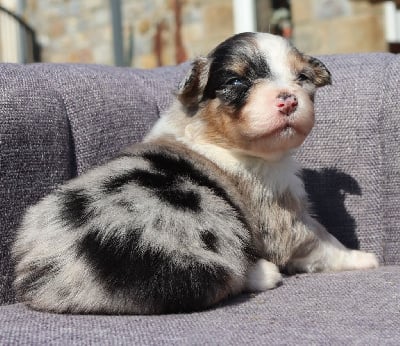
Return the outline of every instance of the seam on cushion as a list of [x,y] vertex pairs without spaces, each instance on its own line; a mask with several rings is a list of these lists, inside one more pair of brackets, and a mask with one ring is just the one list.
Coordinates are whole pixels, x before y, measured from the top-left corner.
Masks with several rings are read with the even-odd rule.
[[[379,213],[379,221],[382,226],[383,222],[383,210],[379,210],[379,207],[382,203],[383,198],[382,171],[382,153],[380,149],[377,154],[377,160],[380,162],[377,162],[374,168],[378,167],[377,172],[378,176],[376,179],[378,183],[377,189],[379,189],[378,193],[378,197],[379,201],[376,201],[377,206]],[[383,261],[384,255],[382,245],[383,240],[384,236],[384,229],[383,225],[380,229],[376,229],[375,232],[380,239],[378,240],[379,252],[375,254]],[[359,95],[359,91],[364,92],[362,91],[366,88],[362,85],[360,85],[360,81],[358,77],[354,84],[354,91],[355,95]],[[356,76],[362,75],[365,67],[365,65],[357,62],[357,69]],[[364,145],[364,141],[358,141],[357,146],[357,153]],[[362,105],[359,104],[357,99],[357,108],[362,109]],[[378,117],[376,120],[376,126],[380,125]],[[375,145],[380,145],[379,138],[378,141]],[[366,232],[370,231],[367,228],[365,231]],[[367,64],[370,63],[367,59]],[[379,106],[381,109],[382,105]],[[380,97],[380,102],[382,99]]]
[[69,164],[70,178],[76,177],[78,173],[77,168],[76,148],[75,144],[75,140],[69,115],[68,109],[66,105],[66,101],[64,97],[60,91],[56,90],[54,90],[55,94],[59,97],[62,102],[62,106],[66,120],[68,132],[69,157]]
[[[61,66],[66,66],[70,65],[65,63],[59,64],[40,63],[36,65],[39,69],[34,71],[36,72],[38,77],[47,83],[49,87],[49,92],[53,93],[54,97],[61,102],[60,102],[66,122],[67,127],[68,147],[68,167],[67,167],[69,179],[77,176],[77,161],[76,154],[75,141],[73,133],[69,114],[68,109],[64,95],[60,91],[57,85],[53,78],[50,78],[51,74],[55,72]],[[35,65],[30,65],[34,67]]]
[[[159,97],[153,96],[153,101],[156,107],[157,114],[157,118],[160,118],[161,114],[166,110],[164,109],[168,109],[168,105],[164,106],[168,103],[166,100],[167,96],[162,94],[163,93],[162,89],[168,89],[169,86],[165,80],[160,81],[156,78],[152,77],[151,79],[151,83],[155,83],[153,85],[155,86],[154,90],[158,90],[157,91],[160,96],[160,94],[163,96]],[[170,93],[170,97],[172,101],[173,98],[173,89]]]
[[389,87],[387,81],[389,79],[391,70],[390,67],[395,61],[393,53],[384,66],[384,70],[385,72],[382,79],[383,83],[383,87],[381,88],[380,99],[379,115],[378,120],[378,125],[380,141],[381,171],[382,169],[381,180],[382,206],[382,224],[383,228],[382,243],[382,255],[383,263],[387,265],[388,229],[388,223],[386,215],[387,211],[386,205],[387,201],[386,197],[387,193],[388,171],[386,154],[385,153],[386,145],[385,138],[385,128],[384,124],[385,118],[385,104],[383,100],[385,94]]
[[[382,109],[384,105],[383,100],[383,94],[384,88],[380,88],[377,94],[379,93],[379,100],[376,102],[377,104],[376,110],[378,114],[375,119],[375,124],[378,128],[376,133],[381,137],[377,140],[375,145],[379,147],[376,154],[378,162],[374,162],[374,167],[370,167],[373,169],[377,168],[378,177],[376,177],[377,187],[377,197],[378,201],[376,201],[375,206],[378,211],[379,222],[380,226],[372,232],[373,236],[377,235],[377,240],[375,244],[377,245],[376,254],[381,261],[386,262],[385,255],[386,244],[385,243],[386,239],[387,227],[385,224],[385,209],[383,206],[384,202],[384,195],[385,189],[383,173],[384,173],[384,169],[382,141]],[[377,63],[375,59],[379,59],[383,62],[381,66],[387,67],[391,63],[390,59],[386,60],[388,54],[383,53],[372,61],[368,60],[368,56],[366,56],[367,60],[365,65],[360,63],[358,66],[357,75],[365,74],[364,69],[366,65],[376,65]],[[359,84],[359,78],[354,85],[356,96],[359,90],[363,91],[364,86]],[[363,142],[358,142],[358,148],[363,147]],[[380,81],[383,83],[385,78],[387,77],[385,73],[385,76],[382,76]],[[362,109],[362,104],[357,106]]]

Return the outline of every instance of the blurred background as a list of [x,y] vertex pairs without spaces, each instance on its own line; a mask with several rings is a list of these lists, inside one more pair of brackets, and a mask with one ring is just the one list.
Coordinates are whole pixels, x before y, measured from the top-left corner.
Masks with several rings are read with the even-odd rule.
[[34,62],[69,62],[90,63],[147,68],[176,64],[199,55],[205,54],[218,43],[235,33],[245,31],[259,31],[275,33],[287,37],[301,50],[309,54],[355,53],[377,51],[400,52],[400,0],[386,1],[370,0],[181,0],[0,0],[0,61],[25,63]]

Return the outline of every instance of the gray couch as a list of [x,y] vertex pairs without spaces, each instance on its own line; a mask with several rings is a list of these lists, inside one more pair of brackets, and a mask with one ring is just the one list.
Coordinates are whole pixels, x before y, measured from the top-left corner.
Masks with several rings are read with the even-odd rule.
[[0,64],[0,345],[17,344],[64,344],[79,345],[94,344],[143,345],[182,344],[238,345],[303,344],[375,344],[400,345],[400,102],[400,55],[374,54],[326,56],[321,57],[333,74],[333,85],[319,90],[316,100],[317,126],[297,155],[304,167],[304,178],[317,216],[326,227],[347,246],[377,253],[382,266],[376,270],[292,276],[285,278],[283,286],[261,294],[245,294],[207,311],[190,314],[155,316],[102,316],[58,315],[32,311],[16,302],[11,288],[12,268],[10,261],[10,245],[24,209],[62,182],[111,157],[128,144],[139,141],[171,100],[173,90],[188,68],[188,64],[151,70],[141,70],[90,65],[50,64],[24,65]]

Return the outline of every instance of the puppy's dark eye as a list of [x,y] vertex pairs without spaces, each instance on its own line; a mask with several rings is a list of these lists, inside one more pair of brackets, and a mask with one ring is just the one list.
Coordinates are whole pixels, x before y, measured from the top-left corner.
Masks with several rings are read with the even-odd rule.
[[231,86],[237,87],[242,86],[246,85],[245,84],[245,83],[242,79],[238,78],[233,78],[229,79],[226,83],[226,85]]

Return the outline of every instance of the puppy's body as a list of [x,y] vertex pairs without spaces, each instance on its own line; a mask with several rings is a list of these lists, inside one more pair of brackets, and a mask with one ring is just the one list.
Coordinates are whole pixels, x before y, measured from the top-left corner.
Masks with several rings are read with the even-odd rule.
[[142,144],[131,148],[118,158],[69,182],[34,206],[27,212],[15,243],[13,252],[17,263],[15,286],[20,300],[37,309],[59,312],[90,313],[128,313],[141,314],[179,312],[203,309],[244,290],[259,291],[276,287],[282,279],[279,270],[311,272],[375,267],[378,263],[373,255],[345,248],[310,216],[304,186],[298,175],[298,166],[290,153],[303,142],[314,125],[313,100],[315,88],[330,83],[329,71],[317,60],[303,55],[281,38],[266,34],[247,34],[236,35],[219,45],[208,57],[197,59],[179,91],[177,100],[171,108],[158,122]]

